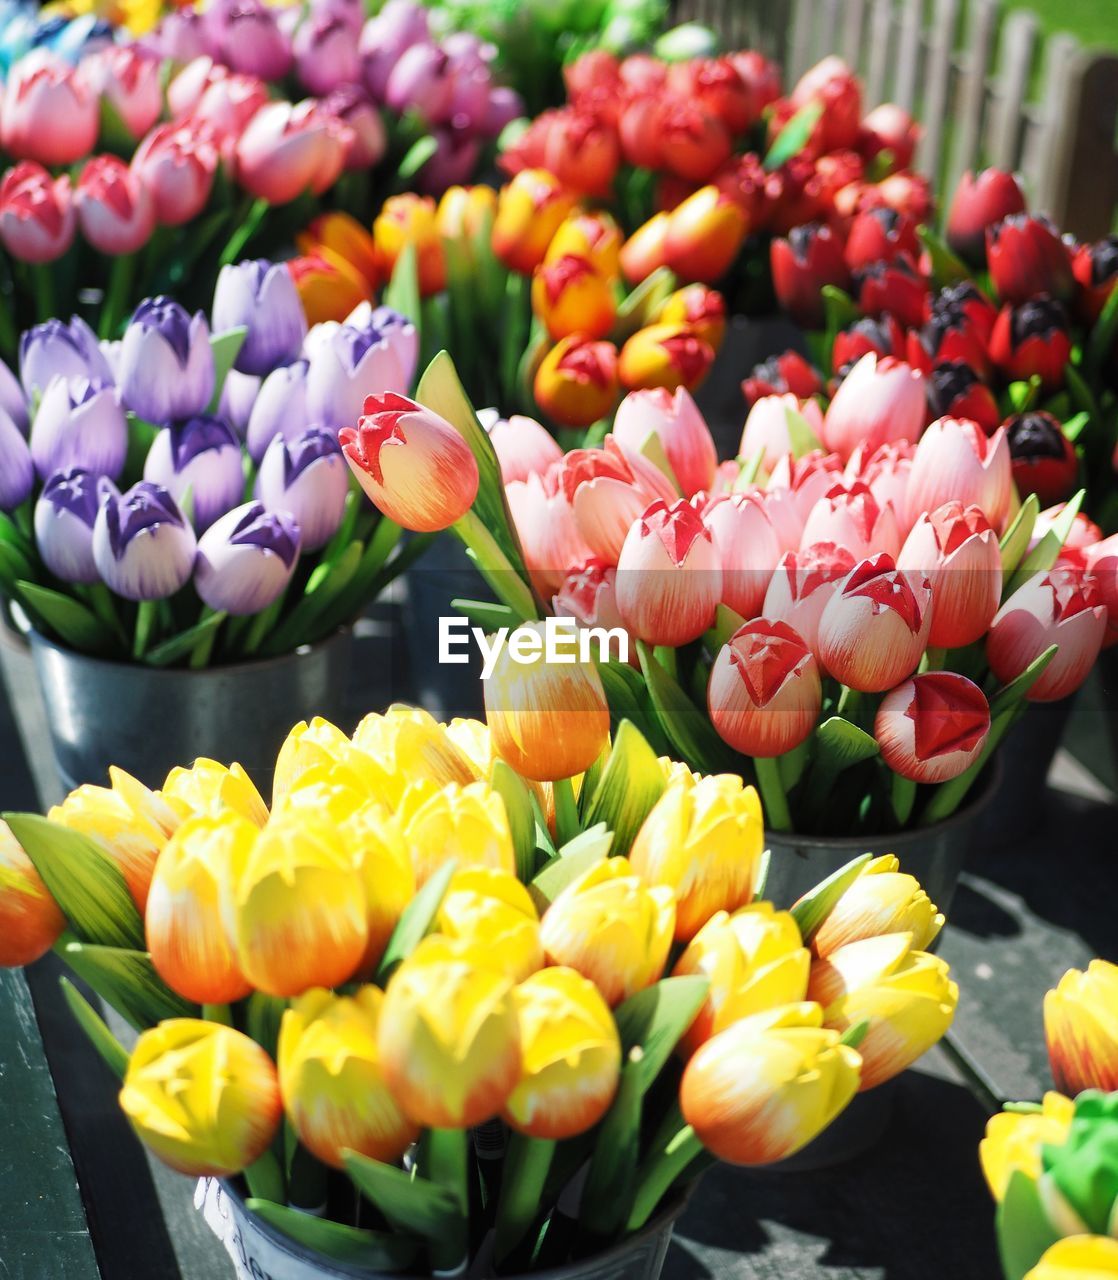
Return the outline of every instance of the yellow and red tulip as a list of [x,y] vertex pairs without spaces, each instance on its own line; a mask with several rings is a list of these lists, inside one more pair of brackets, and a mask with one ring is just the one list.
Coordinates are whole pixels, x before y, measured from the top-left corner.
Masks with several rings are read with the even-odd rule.
[[492,236],[492,246],[495,254],[510,270],[528,275],[541,263],[558,228],[574,207],[576,199],[573,193],[548,171],[541,169],[527,169],[520,172],[500,191]]
[[615,408],[620,392],[617,349],[611,342],[591,340],[577,333],[564,338],[545,355],[537,370],[534,381],[534,397],[540,409],[555,422],[563,426],[585,427],[608,415]]
[[66,928],[66,920],[32,863],[6,823],[0,821],[0,967],[20,967],[31,964],[51,949]]
[[910,933],[912,950],[925,951],[944,925],[944,918],[915,878],[899,870],[899,860],[893,855],[884,855],[869,862],[831,910],[814,936],[811,945],[816,956],[824,958],[849,943],[888,934]]
[[670,223],[669,214],[660,211],[634,232],[620,249],[619,262],[625,278],[629,284],[635,286],[668,262],[666,244]]
[[400,255],[408,245],[414,246],[420,293],[424,298],[439,293],[446,287],[446,268],[445,255],[436,219],[436,206],[433,198],[409,192],[388,197],[373,224],[373,237],[384,278],[390,278]]
[[447,861],[454,858],[458,868],[486,867],[514,874],[516,866],[507,813],[501,796],[479,781],[465,786],[453,782],[441,788],[429,780],[418,780],[404,793],[398,815],[419,888]]
[[612,329],[616,314],[614,294],[610,283],[587,258],[570,253],[544,261],[535,271],[532,286],[532,304],[534,313],[544,324],[550,337],[555,341],[576,333],[591,339],[604,338]]
[[619,356],[618,371],[622,385],[629,390],[648,387],[664,387],[671,389],[682,386],[692,392],[703,382],[714,360],[715,351],[689,324],[659,323],[641,329],[626,341]]
[[655,314],[655,322],[665,324],[686,325],[717,353],[724,337],[726,324],[726,304],[721,294],[701,283],[694,283],[677,290],[668,297]]
[[[339,263],[349,267],[351,274],[364,284],[364,296],[369,298],[381,281],[381,276],[376,243],[369,231],[351,215],[338,211],[332,211],[320,215],[311,221],[305,230],[295,238],[300,253],[307,255],[321,254],[329,263]],[[316,323],[308,315],[308,323]]]
[[665,263],[675,274],[685,280],[713,284],[726,272],[735,260],[749,230],[749,221],[742,205],[713,185],[706,185],[690,195],[669,214],[664,243]]
[[621,231],[615,219],[605,211],[587,211],[575,210],[560,224],[547,249],[544,262],[550,264],[569,254],[588,259],[596,271],[607,280],[616,280],[620,274]]
[[522,982],[543,967],[544,957],[540,936],[539,917],[528,891],[516,876],[506,871],[487,867],[469,867],[456,873],[440,906],[437,921],[440,932],[447,937],[474,944],[490,952],[495,965],[515,981]]
[[314,717],[310,723],[303,721],[293,727],[282,744],[275,764],[273,784],[273,806],[278,807],[286,795],[297,787],[304,775],[313,773],[316,780],[322,780],[324,770],[332,783],[346,786],[371,798],[388,799],[397,793],[386,769],[364,752],[335,725],[321,717]]
[[1044,1023],[1052,1072],[1057,1088],[1073,1097],[1087,1089],[1097,1089],[1105,1092],[1118,1091],[1118,965],[1094,958],[1085,971],[1071,970],[1064,974],[1056,988],[1047,993],[1044,1003]]

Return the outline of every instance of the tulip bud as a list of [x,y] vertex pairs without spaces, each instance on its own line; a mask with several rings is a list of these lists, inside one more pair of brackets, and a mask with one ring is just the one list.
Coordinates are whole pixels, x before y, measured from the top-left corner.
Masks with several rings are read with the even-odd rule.
[[344,1168],[344,1152],[351,1149],[369,1158],[394,1163],[419,1135],[416,1126],[405,1118],[389,1088],[378,1045],[378,1034],[385,996],[377,987],[363,986],[351,998],[315,988],[297,999],[283,1014],[277,1052],[280,1085],[285,1111],[301,1143],[317,1158],[333,1168]]
[[373,763],[379,763],[384,770],[391,770],[396,789],[389,801],[396,806],[409,784],[423,780],[442,786],[448,783],[468,784],[488,775],[489,768],[480,769],[455,741],[449,730],[421,708],[394,703],[385,713],[371,713],[362,720],[353,734],[353,744]]
[[1012,478],[1018,493],[1022,498],[1034,492],[1043,508],[1066,500],[1074,489],[1079,465],[1075,448],[1064,432],[1059,420],[1049,413],[1039,410],[1034,410],[1008,417],[1004,424],[1011,457]]
[[667,251],[666,244],[670,221],[669,214],[662,212],[656,214],[634,232],[620,249],[619,260],[621,269],[627,282],[631,285],[637,285],[659,268],[667,265]]
[[102,480],[99,489],[100,506],[95,520],[92,542],[93,558],[102,579],[111,590],[129,600],[156,600],[175,594],[189,579],[194,567],[196,541],[194,533],[167,490],[150,482],[140,482],[123,494],[118,494],[110,482]]
[[1094,577],[1077,568],[1065,567],[1034,575],[1007,599],[992,621],[986,644],[986,656],[993,674],[1004,684],[1011,682],[1050,646],[1057,644],[1059,650],[1025,696],[1031,701],[1056,701],[1079,689],[1093,666],[1102,645],[1107,625],[1107,611]]
[[338,436],[350,468],[369,497],[388,517],[407,528],[422,532],[446,529],[468,511],[476,496],[479,480],[477,464],[470,448],[457,430],[437,414],[402,395],[390,391],[380,396],[368,395],[357,428],[346,427]]
[[1011,459],[1004,429],[999,429],[988,438],[976,424],[965,420],[946,418],[932,423],[917,445],[908,482],[907,496],[908,510],[912,519],[926,512],[933,512],[946,503],[957,500],[965,506],[978,506],[996,531],[1003,528],[1009,511],[1012,491]]
[[237,616],[258,613],[280,596],[289,583],[301,550],[299,525],[287,511],[267,512],[260,502],[249,502],[235,508],[216,520],[199,538],[194,583],[199,596],[211,609]]
[[410,369],[405,368],[407,335],[397,332],[389,321],[394,312],[383,315],[371,315],[366,324],[323,325],[309,333],[305,347],[309,356],[306,403],[308,419],[303,425],[317,424],[340,429],[353,427],[361,417],[367,397],[397,392],[410,383]]
[[175,121],[156,128],[145,137],[135,152],[131,164],[132,169],[152,197],[157,221],[163,226],[179,226],[191,221],[205,208],[212,190],[219,158],[216,135],[213,130],[201,121]]
[[925,379],[930,412],[936,418],[947,417],[966,418],[976,422],[986,434],[992,434],[1001,421],[1001,414],[994,394],[969,365],[960,361],[950,361],[934,367]]
[[513,981],[487,964],[485,953],[469,946],[453,948],[444,938],[427,938],[390,978],[380,1014],[378,1037],[381,1065],[393,1096],[412,1122],[430,1128],[467,1128],[481,1124],[501,1113],[521,1076],[521,1049]]
[[963,676],[948,672],[929,672],[914,676],[889,692],[881,702],[875,719],[874,730],[885,765],[895,773],[914,782],[936,784],[958,776],[976,762],[985,746],[990,727],[989,702],[978,686]]
[[311,426],[307,406],[307,375],[309,366],[307,360],[298,360],[288,366],[276,369],[262,381],[249,415],[245,432],[246,446],[253,461],[259,465],[271,441],[278,435],[292,444]]
[[[755,365],[749,377],[742,381],[742,390],[749,410],[763,397],[791,394],[800,402],[806,401],[823,391],[822,378],[812,365],[797,352],[790,350]],[[843,335],[836,337],[836,344]]]
[[282,1119],[282,1103],[274,1065],[265,1051],[246,1035],[220,1023],[178,1017],[141,1033],[132,1054],[118,1101],[137,1135],[154,1154],[176,1171],[195,1177],[227,1177],[241,1172],[267,1151]]
[[242,372],[262,376],[298,357],[306,331],[306,319],[292,279],[283,264],[273,264],[263,260],[251,260],[223,266],[218,276],[211,314],[213,326],[219,332],[243,326],[248,330],[233,367]]
[[1064,974],[1056,988],[1046,994],[1044,1002],[1044,1026],[1054,1083],[1061,1092],[1073,1098],[1088,1088],[1111,1093],[1118,1089],[1118,1030],[1113,1014],[1118,1005],[1118,966],[1101,959],[1093,959],[1085,971],[1071,969]]
[[785,552],[769,582],[760,612],[764,618],[785,623],[799,635],[808,649],[814,651],[817,647],[819,622],[826,605],[854,565],[854,558],[846,548],[832,543],[817,543],[798,551]]
[[191,816],[220,816],[231,811],[260,829],[268,821],[268,811],[255,785],[241,765],[234,763],[229,767],[207,758],[198,758],[190,768],[176,767],[168,774],[160,794],[173,813],[184,819]]
[[132,254],[145,245],[151,237],[155,223],[155,208],[150,193],[136,174],[115,156],[103,155],[91,159],[83,168],[75,189],[74,202],[83,235],[93,248],[110,255]]
[[6,824],[0,820],[0,968],[13,968],[31,965],[52,948],[67,927],[67,922],[32,863]]
[[801,537],[801,546],[805,548],[825,541],[846,548],[855,558],[869,557],[878,551],[891,556],[899,553],[901,542],[897,519],[891,505],[879,506],[868,486],[860,480],[847,485],[836,484],[815,505],[807,516]]
[[945,920],[914,877],[900,872],[898,859],[890,854],[870,861],[836,903],[811,940],[812,950],[817,957],[825,959],[840,948],[861,940],[899,933],[911,934],[911,948],[924,952],[940,932]]
[[[48,478],[35,506],[34,521],[36,545],[40,556],[49,571],[64,582],[88,584],[99,582],[100,578],[93,556],[92,543],[93,529],[99,505],[98,477],[80,467],[58,472]],[[0,441],[6,451],[9,447],[3,440],[3,419],[0,417]],[[0,485],[0,509],[6,509],[3,490]],[[3,465],[10,465],[11,455],[6,454]],[[20,501],[30,493],[30,484]]]
[[[601,560],[591,558],[566,575],[558,591],[551,599],[555,616],[573,618],[582,627],[604,629],[609,635],[609,657],[620,659],[622,655],[622,637],[628,635],[621,618],[616,601],[616,569]],[[634,662],[636,657],[629,649],[629,661]]]
[[993,285],[1002,301],[1023,304],[1041,293],[1066,303],[1075,291],[1070,253],[1052,224],[1045,218],[1016,213],[986,228],[986,257]]
[[648,644],[675,647],[695,640],[712,625],[715,611],[722,598],[723,578],[719,555],[712,536],[693,507],[683,500],[670,504],[659,498],[632,525],[620,552],[616,584],[618,608],[628,630]]
[[259,108],[240,132],[235,149],[235,170],[238,183],[251,195],[277,205],[289,203],[305,193],[320,195],[335,183],[344,167],[349,129],[314,100],[309,99],[294,105],[287,102],[272,102]]
[[1078,316],[1089,326],[1095,326],[1118,281],[1118,256],[1115,251],[1118,246],[1118,237],[1112,234],[1092,244],[1083,244],[1073,253],[1072,268],[1078,287],[1075,305]]
[[722,568],[722,602],[742,617],[753,618],[759,611],[775,566],[781,555],[781,545],[764,501],[758,494],[743,493],[719,497],[711,503],[703,517],[703,524],[710,531]]
[[125,406],[150,423],[163,424],[205,413],[214,389],[215,375],[208,322],[200,311],[192,317],[177,302],[162,296],[142,302],[137,308],[122,339],[118,383]]
[[144,467],[144,479],[165,488],[179,504],[190,494],[194,528],[200,533],[236,505],[245,487],[240,443],[232,429],[221,419],[205,415],[199,415],[173,424],[158,433],[150,448]]
[[315,251],[289,261],[284,265],[291,276],[308,323],[317,325],[332,321],[340,322],[368,297],[370,287],[367,280],[351,265],[326,248],[322,247]]
[[742,433],[738,452],[741,457],[750,458],[763,451],[762,465],[771,469],[783,457],[793,451],[789,422],[790,415],[800,415],[817,434],[823,430],[823,416],[815,399],[802,400],[792,393],[774,393],[759,396],[750,407]]
[[828,284],[843,288],[849,284],[849,272],[844,259],[842,243],[835,231],[825,224],[811,223],[795,227],[786,238],[774,238],[771,247],[771,268],[774,288],[778,302],[801,325],[808,328],[820,328],[824,319],[822,288]]
[[436,221],[436,205],[431,197],[407,193],[387,199],[373,224],[373,238],[386,275],[390,276],[403,249],[410,244],[415,250],[421,297],[427,297],[442,292],[446,285],[446,269],[445,254]]
[[487,429],[500,464],[502,482],[506,485],[527,480],[532,474],[543,475],[552,464],[562,459],[563,451],[551,434],[535,419],[522,415],[513,415],[508,419],[497,418]]
[[420,779],[407,788],[401,800],[398,815],[416,876],[417,885],[421,888],[440,867],[452,858],[460,868],[486,867],[514,874],[517,866],[504,801],[483,782],[451,783],[441,787],[429,779]]
[[94,334],[80,317],[74,316],[69,322],[53,319],[25,331],[20,337],[20,375],[23,388],[29,400],[35,390],[43,392],[55,376],[100,380],[110,385],[114,382],[113,374]]
[[671,390],[681,387],[693,392],[704,380],[714,360],[714,350],[686,325],[656,324],[640,329],[626,341],[619,356],[618,371],[622,385],[628,389],[661,387]]
[[1027,1275],[1024,1280],[1091,1280],[1095,1277],[1107,1280],[1118,1274],[1118,1242],[1108,1237],[1096,1235],[1076,1235],[1058,1240],[1047,1249]]
[[567,255],[574,255],[588,260],[599,274],[607,279],[616,279],[620,274],[621,231],[615,219],[604,211],[584,212],[576,209],[568,215],[560,225],[547,248],[544,263],[552,263]]
[[81,71],[69,66],[40,46],[16,61],[8,76],[0,109],[3,149],[16,160],[31,160],[50,167],[71,165],[87,156],[96,143],[99,129],[99,99]]
[[53,179],[48,171],[34,161],[23,161],[7,171],[0,183],[0,240],[15,259],[35,263],[48,263],[56,260],[68,250],[73,241],[77,222],[68,174]]
[[717,186],[707,185],[688,197],[670,213],[664,240],[664,254],[667,266],[682,279],[714,284],[729,270],[735,260],[749,230],[748,220],[742,206],[721,192]]
[[847,460],[859,444],[871,453],[884,443],[903,440],[917,442],[925,425],[927,410],[924,381],[920,373],[903,362],[887,357],[879,362],[875,355],[869,354],[862,357],[843,381],[828,407],[823,423],[822,439],[825,446]]
[[560,482],[560,463],[556,463],[543,475],[531,475],[524,481],[514,481],[506,486],[506,498],[532,583],[542,596],[547,596],[561,585],[573,565],[581,564],[593,554],[577,527],[571,504]]
[[960,180],[948,215],[947,240],[953,251],[975,267],[984,266],[986,258],[986,230],[1004,218],[1025,212],[1025,198],[1014,177],[1006,172],[991,168],[974,175],[969,171]]
[[535,315],[542,320],[551,338],[555,340],[577,333],[584,337],[593,339],[605,337],[612,328],[616,311],[611,284],[597,272],[587,260],[569,254],[554,261],[546,262],[536,269],[532,287],[532,304]]
[[1070,360],[1072,345],[1067,312],[1062,303],[1046,296],[1037,296],[1018,305],[1007,304],[998,315],[989,343],[989,353],[994,364],[1007,379],[1024,381],[1036,376],[1041,379],[1043,389],[1049,393],[1059,390],[1065,382],[1065,371]]
[[110,46],[96,51],[82,60],[81,71],[95,93],[100,95],[102,102],[110,105],[132,140],[141,139],[160,117],[163,105],[159,59],[138,45],[132,46]]
[[979,1146],[979,1155],[983,1173],[992,1195],[999,1203],[1003,1201],[1013,1174],[1020,1171],[1035,1183],[1043,1172],[1041,1152],[1044,1147],[1060,1148],[1066,1143],[1075,1112],[1075,1101],[1050,1090],[1044,1095],[1040,1111],[1000,1111],[988,1121],[985,1136]]
[[664,387],[655,387],[631,392],[620,404],[614,420],[613,435],[620,443],[635,452],[640,451],[649,435],[655,434],[663,448],[672,471],[686,497],[713,486],[717,463],[717,451],[707,424],[686,388],[679,387],[672,391]]
[[32,424],[30,441],[31,455],[40,476],[45,478],[57,471],[78,467],[97,476],[105,475],[115,479],[123,468],[128,442],[127,426],[117,391],[110,385],[85,378],[56,377],[47,386]]
[[679,1088],[682,1114],[704,1146],[720,1159],[739,1165],[769,1164],[795,1154],[832,1123],[850,1102],[859,1088],[861,1060],[857,1052],[842,1044],[838,1032],[822,1028],[818,1005],[792,1005],[737,1022],[704,1043],[689,1061]]
[[542,919],[541,936],[548,964],[569,966],[591,980],[611,1007],[657,981],[662,975],[675,931],[675,897],[666,886],[646,887],[625,858],[613,857],[597,863],[571,883],[556,897]]
[[521,170],[499,194],[498,206],[492,234],[492,246],[495,254],[509,269],[526,275],[531,273],[543,260],[552,238],[575,204],[575,194],[544,168]]
[[280,436],[274,438],[260,465],[256,488],[257,496],[270,511],[290,512],[300,529],[302,551],[317,551],[330,540],[341,522],[349,489],[348,472],[340,446],[335,436],[324,428],[310,427],[290,444]]
[[504,870],[478,866],[456,872],[438,912],[438,930],[446,937],[487,950],[495,966],[520,983],[543,967],[544,959],[537,912],[528,891],[514,875]]
[[542,412],[560,426],[586,427],[611,413],[620,395],[617,349],[607,341],[589,341],[575,334],[563,339],[547,353],[537,369],[533,387],[534,397]]

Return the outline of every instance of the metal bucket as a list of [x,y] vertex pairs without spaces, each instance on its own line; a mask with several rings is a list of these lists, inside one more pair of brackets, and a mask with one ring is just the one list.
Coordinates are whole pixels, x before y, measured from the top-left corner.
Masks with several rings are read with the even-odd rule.
[[[205,1179],[198,1183],[194,1204],[230,1255],[237,1280],[367,1280],[376,1273],[315,1254],[247,1211],[235,1183]],[[560,1267],[531,1273],[531,1280],[659,1280],[675,1223],[687,1204],[686,1194],[679,1194],[641,1230],[595,1256]]]
[[84,783],[104,784],[110,764],[120,766],[151,787],[159,787],[171,768],[204,757],[243,764],[266,797],[270,792],[275,755],[293,723],[318,715],[337,720],[343,716],[352,649],[352,633],[345,628],[328,639],[277,658],[190,671],[161,669],[94,658],[63,648],[32,631],[29,638],[60,778],[67,790]]

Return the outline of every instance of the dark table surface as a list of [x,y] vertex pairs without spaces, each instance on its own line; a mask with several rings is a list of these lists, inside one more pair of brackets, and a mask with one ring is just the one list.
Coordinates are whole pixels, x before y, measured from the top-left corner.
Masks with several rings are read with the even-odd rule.
[[[1000,1099],[1037,1098],[1049,1084],[1041,1022],[1042,995],[1069,967],[1118,952],[1112,905],[1115,881],[1114,768],[1097,684],[1082,696],[1068,738],[1090,770],[1061,750],[1041,805],[1026,834],[1002,841],[992,832],[971,859],[940,946],[962,988],[959,1011],[951,1037],[898,1082],[890,1124],[873,1151],[837,1168],[793,1175],[717,1168],[708,1174],[676,1230],[665,1273],[669,1280],[706,1276],[736,1280],[997,1280],[992,1207],[979,1173],[976,1150],[988,1116]],[[20,975],[0,975],[0,1280],[214,1280],[228,1280],[231,1267],[192,1209],[192,1185],[145,1158],[117,1111],[113,1079],[83,1044],[57,997],[56,965],[49,959],[29,971],[34,1017]],[[25,754],[9,705],[0,688],[0,809],[35,809],[55,798],[46,730],[31,735]],[[372,628],[360,636],[351,703],[354,721],[365,711],[362,680],[383,661],[383,637]],[[24,681],[9,692],[33,723],[35,690]],[[60,1099],[57,1103],[42,1067],[44,1041]]]

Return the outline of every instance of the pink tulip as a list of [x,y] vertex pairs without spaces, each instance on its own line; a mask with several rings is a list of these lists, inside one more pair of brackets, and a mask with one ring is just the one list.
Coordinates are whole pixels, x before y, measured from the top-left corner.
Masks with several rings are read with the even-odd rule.
[[822,542],[831,542],[845,547],[858,560],[882,551],[894,557],[900,550],[901,541],[897,521],[891,505],[880,507],[868,486],[858,480],[847,485],[841,483],[832,486],[824,498],[818,501],[807,517],[801,538],[801,546],[806,547]]
[[801,414],[817,437],[821,437],[823,426],[823,415],[817,401],[813,399],[802,400],[791,393],[760,396],[750,408],[744,426],[738,452],[744,459],[753,459],[759,451],[763,451],[763,467],[773,468],[781,458],[793,453],[793,444],[788,425],[788,413]]
[[746,755],[763,758],[779,756],[797,748],[813,730],[821,708],[822,694],[820,671],[810,648],[791,626],[782,621],[756,619],[739,628],[719,652],[712,669],[707,693],[709,714],[716,731],[734,749]]
[[886,694],[875,717],[874,731],[884,763],[895,773],[916,783],[937,784],[959,776],[977,760],[990,733],[990,707],[984,694],[972,681],[956,673],[936,671],[914,676]]
[[592,558],[593,553],[580,534],[570,503],[561,485],[557,463],[541,474],[532,472],[523,480],[513,480],[506,485],[506,496],[529,572],[536,589],[545,597],[558,590],[574,567]]
[[150,193],[137,176],[116,156],[104,155],[92,158],[84,167],[77,184],[74,200],[82,233],[91,246],[104,253],[114,255],[133,253],[147,243],[155,227],[155,207]]
[[[617,604],[616,589],[616,568],[596,559],[591,559],[568,574],[551,602],[556,616],[573,617],[581,626],[624,631],[625,627]],[[636,655],[630,644],[629,661],[636,663]],[[619,656],[620,650],[618,646],[611,656]]]
[[70,179],[66,174],[54,179],[39,163],[24,160],[8,171],[0,184],[0,241],[15,259],[35,263],[53,262],[67,251],[73,241],[76,228],[76,215],[73,204]]
[[476,170],[481,148],[478,138],[465,128],[438,127],[431,132],[437,146],[434,153],[418,173],[417,183],[419,190],[424,194],[441,195],[448,187],[466,184]]
[[908,515],[908,479],[916,446],[906,441],[897,441],[882,445],[872,452],[860,445],[849,459],[845,473],[848,480],[859,480],[866,484],[880,507],[891,504],[902,537],[906,536],[913,522]]
[[132,139],[140,139],[156,122],[162,113],[163,99],[159,60],[136,46],[109,46],[92,53],[82,60],[81,71],[90,85],[115,112]]
[[870,453],[886,442],[901,440],[917,441],[928,419],[923,374],[907,364],[892,357],[880,359],[872,352],[862,357],[839,386],[824,417],[822,439],[825,446],[847,460],[861,443]]
[[207,6],[207,14],[212,37],[216,43],[221,62],[237,73],[246,74],[271,82],[282,80],[290,71],[293,61],[290,39],[282,28],[279,13],[260,1],[233,0]]
[[525,480],[532,474],[542,475],[553,463],[563,459],[563,451],[550,433],[534,419],[523,415],[514,415],[507,419],[497,419],[489,429],[489,435],[500,464],[502,481],[506,485],[512,482]]
[[712,536],[693,507],[683,499],[672,503],[657,499],[632,525],[621,550],[616,581],[617,606],[628,631],[650,645],[680,646],[696,639],[710,627],[722,595],[722,572]]
[[1084,550],[1086,566],[1096,578],[1102,602],[1107,607],[1108,617],[1107,631],[1104,641],[1105,648],[1118,642],[1118,533]]
[[307,16],[296,31],[293,44],[297,74],[301,83],[309,93],[323,97],[343,85],[356,83],[361,77],[360,57],[350,24],[328,11]]
[[202,121],[187,121],[160,126],[149,134],[141,143],[133,157],[131,168],[150,193],[154,203],[157,222],[165,226],[181,226],[198,216],[209,200],[219,160],[216,138],[211,126]]
[[1002,532],[1008,515],[1013,487],[1010,452],[1004,428],[998,428],[989,438],[977,424],[965,419],[941,418],[931,424],[917,446],[909,476],[907,493],[908,511],[914,521],[920,514],[934,510],[948,501],[957,500],[967,505],[978,505],[997,531]]
[[393,110],[400,113],[410,110],[415,111],[429,125],[445,122],[452,98],[453,82],[449,70],[449,55],[434,43],[425,42],[413,44],[402,52],[388,76],[385,88],[385,102]]
[[871,110],[863,120],[861,128],[863,154],[879,155],[883,150],[892,154],[892,170],[906,170],[911,164],[922,130],[907,111],[893,103],[883,103]]
[[348,129],[311,99],[295,105],[283,102],[271,103],[256,114],[240,138],[235,151],[236,180],[251,194],[275,204],[285,204],[305,193],[320,195],[332,185],[340,175],[345,161]]
[[170,11],[163,18],[154,34],[155,40],[154,46],[161,57],[181,65],[188,63],[196,58],[214,53],[214,44],[204,14],[193,8],[183,8]]
[[581,536],[593,554],[611,564],[617,563],[623,545],[633,523],[655,499],[672,500],[677,496],[670,483],[654,464],[621,444],[611,435],[607,435],[602,448],[573,450],[564,456],[558,472],[559,481],[570,504]]
[[1035,575],[1009,597],[993,620],[986,644],[986,653],[992,672],[1004,685],[1017,677],[1053,643],[1059,646],[1057,653],[1027,694],[1029,701],[1056,701],[1073,693],[1086,679],[1100,651],[1107,628],[1107,609],[1095,577],[1077,568],[1066,567]]
[[779,458],[773,467],[767,487],[769,491],[779,489],[786,490],[794,501],[802,526],[818,501],[824,497],[835,483],[842,480],[843,470],[842,460],[834,453],[826,454],[817,449],[797,458],[790,451]]
[[613,426],[615,439],[638,453],[651,433],[657,435],[673,473],[686,497],[710,488],[714,482],[717,465],[716,446],[706,422],[690,394],[683,386],[671,391],[663,386],[630,392],[617,409]]
[[766,489],[756,489],[765,507],[777,538],[781,553],[800,548],[804,522],[800,514],[798,503],[790,490],[777,488],[771,486]]
[[210,85],[230,77],[229,70],[208,55],[199,55],[187,63],[169,82],[166,92],[167,102],[172,118],[183,118],[193,114]]
[[881,553],[859,562],[827,604],[820,619],[817,654],[824,669],[841,682],[861,692],[881,692],[895,686],[914,671],[927,646],[933,607],[931,585],[926,577],[899,572],[891,555]]
[[388,144],[386,129],[381,115],[363,88],[355,84],[340,86],[322,102],[323,109],[347,126],[351,135],[348,142],[344,167],[346,171],[359,171],[376,167],[384,157]]
[[249,126],[265,108],[272,104],[265,85],[260,79],[246,75],[228,75],[212,80],[205,89],[190,115],[195,120],[204,120],[213,126],[223,146],[231,154]]
[[744,493],[716,499],[703,514],[703,522],[712,535],[722,568],[722,602],[744,619],[751,619],[760,612],[768,584],[781,553],[779,541],[763,499],[755,494]]
[[[1103,538],[1102,528],[1081,511],[1076,513],[1068,533],[1063,542],[1063,551],[1084,551],[1100,542]],[[1066,507],[1067,503],[1059,503],[1038,513],[1032,536],[1032,545],[1036,544],[1060,519]]]
[[901,571],[926,574],[932,584],[934,607],[929,644],[944,649],[961,648],[978,640],[987,632],[999,606],[1002,588],[1001,554],[998,537],[980,508],[953,501],[920,516],[905,542],[897,561]]
[[847,549],[832,543],[821,543],[796,551],[786,552],[780,560],[767,588],[761,612],[765,618],[785,622],[795,630],[813,652],[817,650],[819,623],[825,607],[854,566],[854,558]]
[[0,139],[5,150],[16,159],[30,159],[47,166],[69,165],[86,157],[96,144],[100,124],[99,99],[82,74],[43,48],[36,48],[16,62],[5,87],[0,112]]
[[375,100],[383,102],[389,75],[403,53],[411,45],[426,42],[429,36],[428,18],[426,10],[408,0],[388,0],[381,11],[364,25],[357,47],[362,60],[365,83]]

